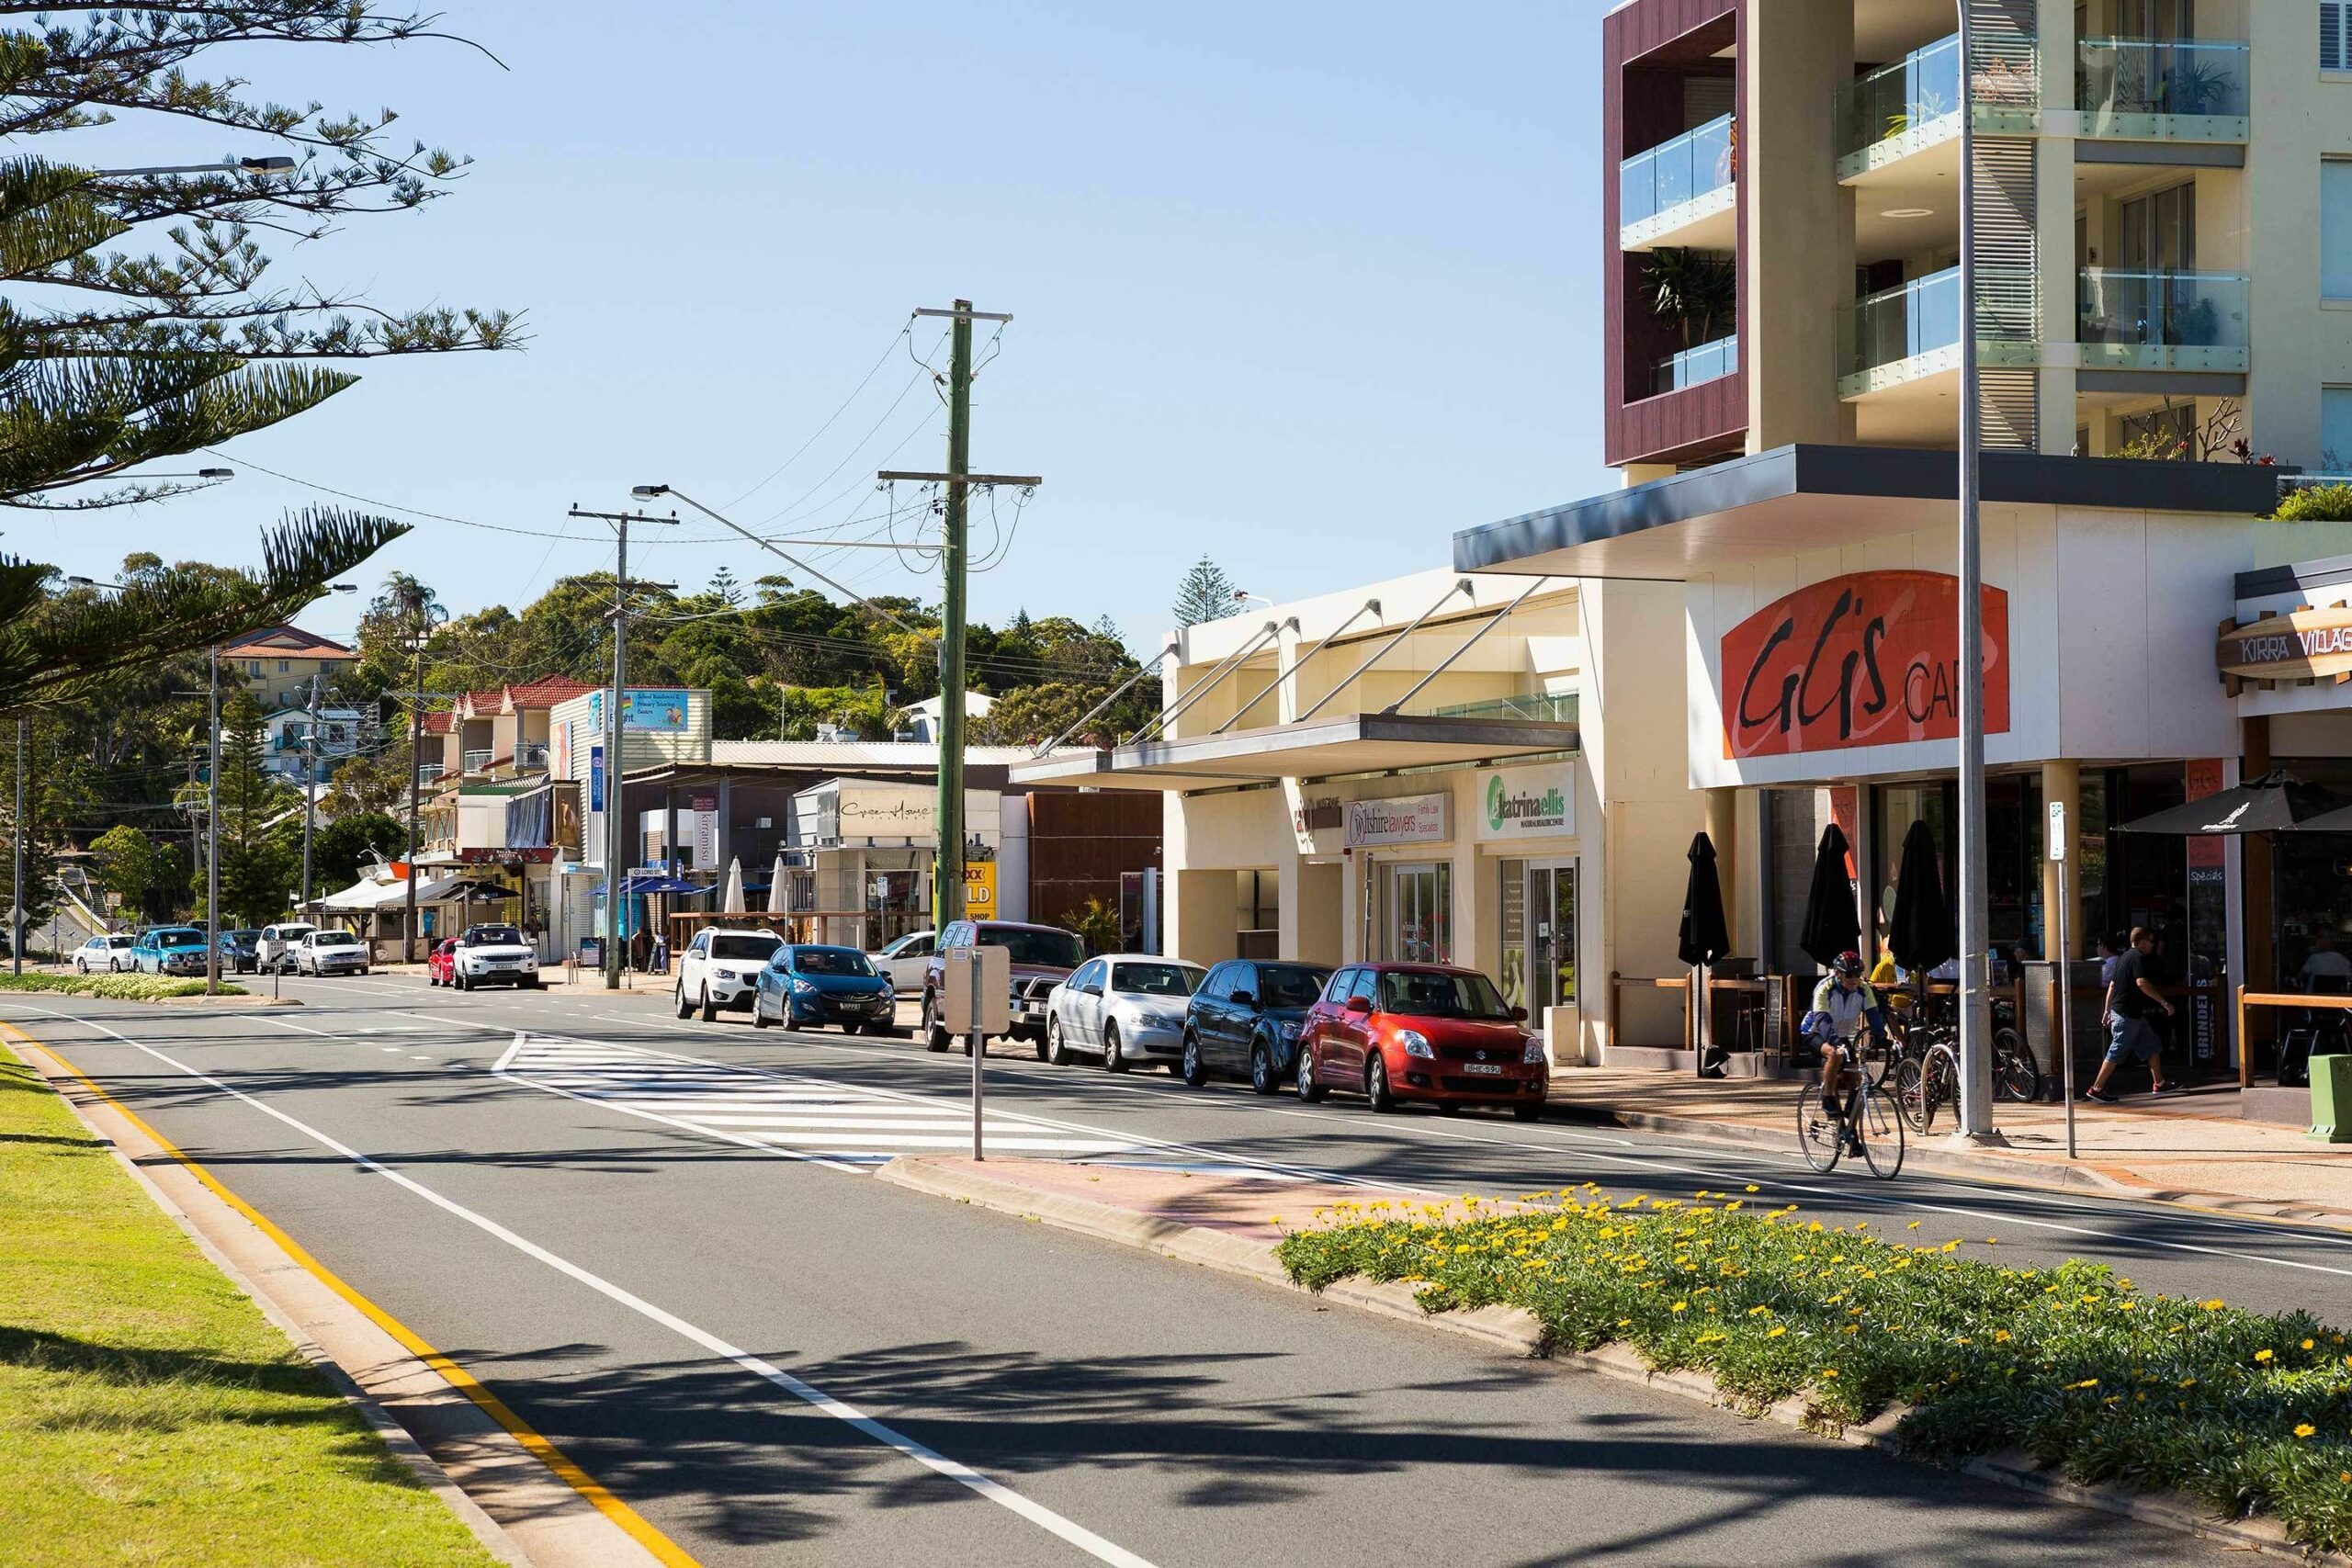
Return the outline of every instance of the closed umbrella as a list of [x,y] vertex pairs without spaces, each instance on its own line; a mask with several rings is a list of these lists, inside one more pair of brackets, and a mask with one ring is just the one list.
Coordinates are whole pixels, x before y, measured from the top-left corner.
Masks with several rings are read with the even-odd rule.
[[1678,954],[1683,963],[1699,970],[1695,981],[1701,1002],[1698,1011],[1701,1034],[1695,1053],[1697,1073],[1702,1077],[1719,1075],[1724,1069],[1711,1065],[1712,1019],[1707,1001],[1706,968],[1727,953],[1730,942],[1722,898],[1716,852],[1709,836],[1702,830],[1694,836],[1687,854],[1690,866],[1679,927]]
[[1932,835],[1925,820],[1915,820],[1906,833],[1902,847],[1888,939],[1895,961],[1907,970],[1923,975],[1956,956],[1957,947],[1952,911],[1941,881],[1939,861]]
[[722,899],[722,913],[738,914],[746,912],[742,874],[740,858],[731,858],[727,876]]
[[775,861],[768,897],[767,909],[770,914],[782,914],[789,911],[788,873],[784,854],[779,852]]
[[1840,828],[1834,821],[1826,828],[1819,843],[1798,946],[1825,969],[1841,953],[1859,949],[1860,930],[1853,882],[1848,869],[1849,844]]

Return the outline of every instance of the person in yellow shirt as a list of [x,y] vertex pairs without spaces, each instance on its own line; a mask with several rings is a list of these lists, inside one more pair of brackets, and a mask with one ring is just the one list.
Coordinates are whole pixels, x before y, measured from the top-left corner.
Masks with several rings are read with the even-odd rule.
[[1883,947],[1879,956],[1868,977],[1870,985],[1874,988],[1894,987],[1899,983],[1900,971],[1890,951]]

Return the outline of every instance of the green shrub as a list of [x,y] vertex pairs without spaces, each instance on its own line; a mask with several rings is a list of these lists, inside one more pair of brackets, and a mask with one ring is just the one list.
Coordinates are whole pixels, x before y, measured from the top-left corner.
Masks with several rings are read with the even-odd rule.
[[[51,992],[115,999],[151,1001],[204,993],[205,982],[198,978],[121,974],[90,975],[0,974],[0,990]],[[222,982],[219,994],[235,996],[247,995],[243,987]]]
[[2282,497],[2273,515],[2278,520],[2294,521],[2335,522],[2352,521],[2352,483],[2334,482],[2295,488]]
[[1896,1436],[1909,1453],[1947,1465],[2018,1446],[2081,1482],[2192,1495],[2225,1517],[2269,1512],[2297,1539],[2329,1551],[2352,1546],[2352,1344],[2307,1314],[2260,1315],[2211,1302],[2143,1294],[2102,1264],[2011,1269],[1956,1255],[1959,1241],[1923,1245],[1877,1236],[1867,1222],[1827,1229],[1784,1208],[1753,1212],[1742,1197],[1613,1204],[1586,1193],[1532,1194],[1528,1206],[1446,1224],[1453,1211],[1345,1205],[1326,1227],[1289,1234],[1276,1254],[1296,1281],[1317,1291],[1347,1275],[1415,1283],[1429,1312],[1508,1303],[1535,1314],[1557,1346],[1581,1349],[1623,1341],[1661,1370],[1704,1369],[1729,1397],[1753,1411],[1798,1393],[1829,1427],[1868,1419],[1895,1402],[1912,1405]]

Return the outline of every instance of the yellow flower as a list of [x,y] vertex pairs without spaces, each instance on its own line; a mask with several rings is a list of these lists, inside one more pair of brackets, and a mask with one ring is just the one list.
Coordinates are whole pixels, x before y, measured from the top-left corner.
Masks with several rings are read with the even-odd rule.
[[1781,1337],[1787,1332],[1785,1326],[1776,1325],[1769,1329],[1766,1336],[1768,1339]]
[[2315,1346],[2315,1340],[2307,1337],[2301,1342],[2301,1349],[2307,1351],[2312,1350]]
[[1994,1337],[1996,1343],[2006,1343],[2010,1341],[2012,1337],[2010,1331],[2004,1329],[1996,1329]]
[[2193,1386],[2197,1381],[2194,1377],[2185,1377],[2179,1381],[2177,1387],[2184,1389]]
[[1280,1215],[1274,1215],[1269,1217],[1269,1224],[1279,1226],[1283,1223]]
[[1837,1369],[1823,1369],[1820,1374],[1824,1378],[1833,1380],[1837,1379],[1841,1375]]
[[2268,1348],[2264,1348],[2256,1352],[2254,1359],[2257,1363],[2267,1363],[2274,1359],[2274,1352]]
[[2201,1303],[2204,1310],[2211,1311],[2222,1310],[2225,1303],[2222,1299],[2216,1298],[2205,1302]]
[[2300,1439],[2307,1439],[2315,1434],[2316,1427],[2309,1423],[2300,1423],[2293,1428],[2293,1435]]
[[2091,1389],[2098,1386],[2098,1379],[2091,1378],[2077,1382],[2065,1385],[2065,1391],[2072,1391]]
[[1906,1229],[1916,1230],[1920,1228],[1922,1222],[1918,1221],[1913,1221],[1908,1224]]
[[1688,1302],[1678,1301],[1672,1303],[1670,1310],[1674,1313],[1679,1314],[1686,1311],[1688,1307]]
[[1747,1315],[1769,1315],[1770,1308],[1764,1305],[1758,1305],[1748,1309]]
[[1745,1190],[1751,1194],[1758,1192],[1760,1189],[1758,1185],[1750,1184],[1746,1186]]

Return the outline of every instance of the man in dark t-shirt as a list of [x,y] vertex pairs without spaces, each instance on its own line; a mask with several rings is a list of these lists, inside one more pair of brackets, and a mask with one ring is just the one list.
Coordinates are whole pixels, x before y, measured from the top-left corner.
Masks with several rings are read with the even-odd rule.
[[2165,1078],[2161,1057],[2162,1039],[2149,1020],[2158,1010],[2168,1020],[2176,1010],[2157,990],[2150,976],[2150,957],[2154,948],[2153,933],[2143,927],[2132,930],[2128,945],[2112,962],[2104,1001],[2102,1020],[2109,1033],[2109,1043],[2099,1070],[2084,1096],[2097,1102],[2114,1103],[2120,1099],[2107,1086],[2119,1066],[2128,1060],[2145,1061],[2149,1066],[2155,1095],[2180,1093],[2180,1086]]

